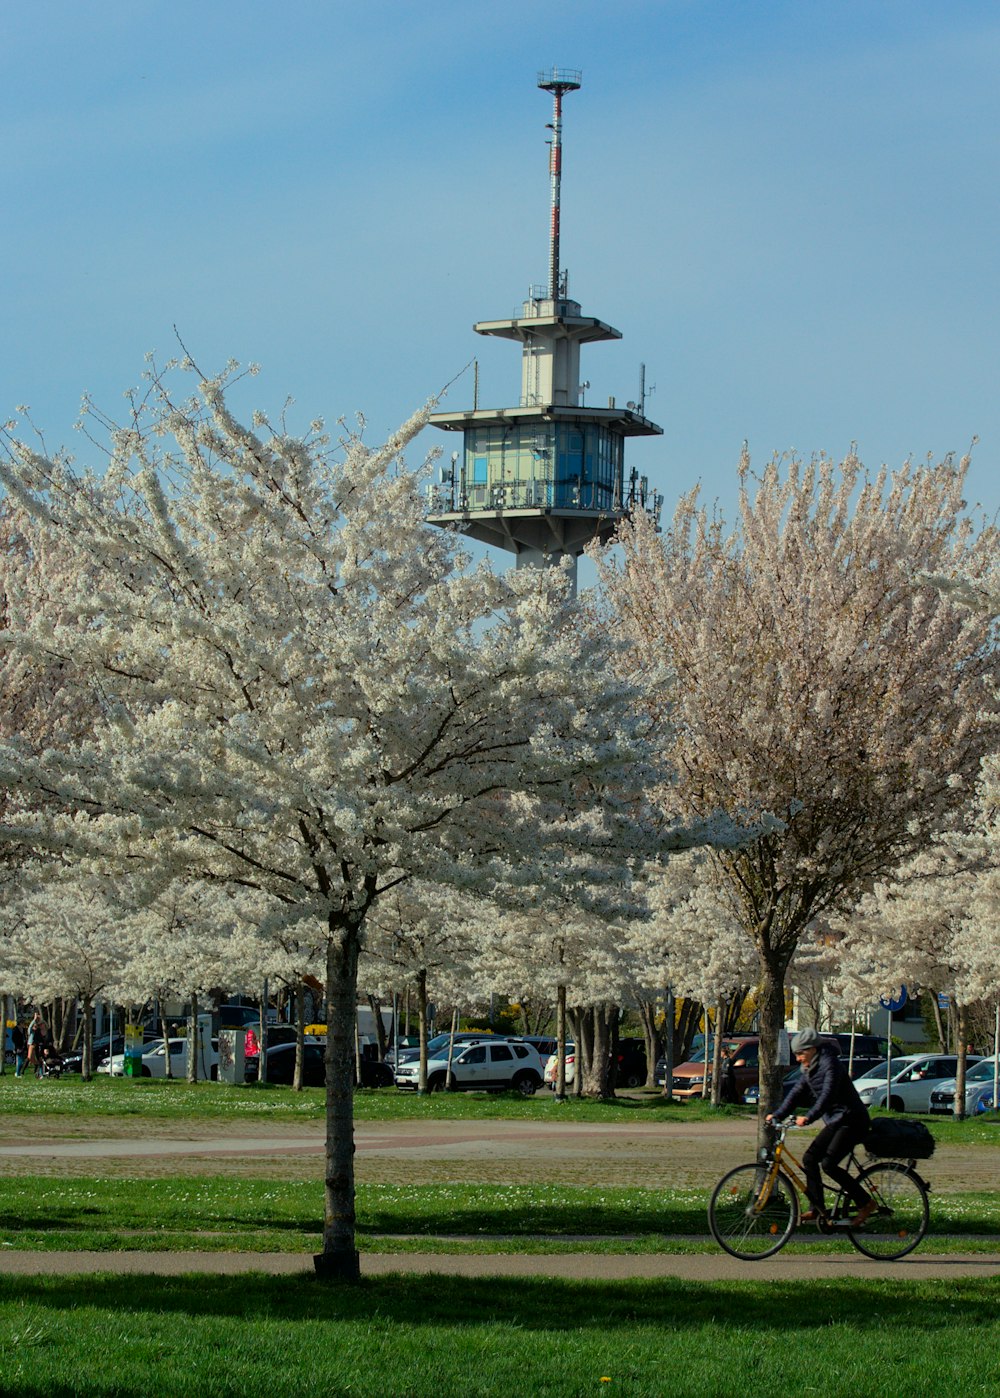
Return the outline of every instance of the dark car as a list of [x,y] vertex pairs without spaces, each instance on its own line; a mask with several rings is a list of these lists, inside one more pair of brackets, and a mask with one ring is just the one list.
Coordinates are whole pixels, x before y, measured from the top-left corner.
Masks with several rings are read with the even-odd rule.
[[[274,1047],[290,1043],[295,1044],[298,1032],[296,1026],[282,1023],[267,1026],[267,1038],[269,1050]],[[259,1056],[259,1024],[245,1026],[246,1030],[245,1052],[248,1059],[252,1056]]]
[[619,1088],[635,1088],[645,1085],[647,1077],[646,1047],[644,1039],[626,1037],[618,1041],[617,1050],[612,1057],[612,1071],[614,1075],[614,1085]]
[[[279,1085],[292,1085],[295,1065],[295,1042],[277,1045],[267,1050],[267,1082]],[[325,1047],[322,1043],[308,1042],[303,1045],[303,1086],[325,1087],[326,1083],[325,1064]],[[362,1058],[360,1086],[368,1088],[391,1086],[393,1082],[393,1070],[384,1062]],[[245,1074],[247,1082],[257,1082],[259,1073],[259,1054],[246,1058]]]

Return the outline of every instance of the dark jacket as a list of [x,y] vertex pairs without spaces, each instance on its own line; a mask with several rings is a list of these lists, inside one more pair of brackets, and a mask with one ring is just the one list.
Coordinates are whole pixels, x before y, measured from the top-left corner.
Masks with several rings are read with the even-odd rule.
[[804,1113],[808,1124],[822,1118],[827,1125],[853,1118],[861,1122],[868,1120],[868,1114],[840,1057],[838,1045],[822,1041],[809,1067],[791,1087],[784,1100],[773,1114],[778,1119],[787,1117],[798,1102],[812,1103]]

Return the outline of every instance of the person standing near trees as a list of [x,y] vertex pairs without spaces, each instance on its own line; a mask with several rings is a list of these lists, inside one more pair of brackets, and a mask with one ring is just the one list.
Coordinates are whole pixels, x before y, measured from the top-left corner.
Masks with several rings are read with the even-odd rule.
[[37,1077],[42,1077],[42,1054],[46,1038],[46,1027],[42,1019],[40,1012],[36,1010],[29,1025],[27,1033],[27,1061]]
[[23,1076],[27,1053],[27,1036],[22,1020],[18,1016],[11,1031],[11,1040],[15,1061],[15,1076],[19,1077]]
[[738,1096],[734,1061],[736,1050],[732,1047],[728,1046],[723,1048],[720,1066],[720,1102],[724,1104],[734,1104],[738,1102]]

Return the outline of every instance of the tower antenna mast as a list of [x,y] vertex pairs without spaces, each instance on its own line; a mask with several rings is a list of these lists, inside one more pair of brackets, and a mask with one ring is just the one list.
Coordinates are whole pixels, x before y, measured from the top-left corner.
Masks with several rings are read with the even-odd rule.
[[552,93],[553,101],[552,137],[550,144],[550,237],[549,276],[549,298],[555,302],[561,293],[559,287],[562,124],[562,98],[564,93],[579,89],[582,75],[578,70],[559,69],[554,67],[549,73],[543,72],[538,75],[537,87]]

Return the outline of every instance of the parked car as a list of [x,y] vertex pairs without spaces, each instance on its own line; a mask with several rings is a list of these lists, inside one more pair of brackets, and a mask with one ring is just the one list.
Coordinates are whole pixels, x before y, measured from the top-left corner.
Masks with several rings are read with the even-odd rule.
[[[878,1076],[873,1072],[855,1083],[864,1104],[869,1107],[888,1107],[892,1110],[925,1113],[930,1111],[930,1094],[949,1080],[954,1081],[957,1063],[957,1055],[924,1054],[909,1057],[909,1061],[899,1060],[905,1066],[899,1067],[894,1063],[889,1073]],[[979,1059],[970,1057],[970,1064]]]
[[[994,1108],[993,1091],[996,1059],[992,1057],[978,1060],[966,1073],[965,1105],[966,1115],[976,1115]],[[931,1113],[953,1113],[957,1081],[953,1078],[943,1082],[931,1091],[929,1109]]]
[[[268,1024],[267,1031],[268,1048],[295,1042],[297,1037],[297,1026],[285,1023]],[[260,1054],[259,1023],[255,1025],[246,1025],[245,1054],[247,1059]]]
[[[619,1088],[636,1088],[645,1084],[647,1077],[645,1043],[642,1039],[625,1037],[619,1040],[617,1052],[610,1067],[615,1071],[614,1085]],[[544,1065],[543,1074],[545,1084],[554,1089],[556,1084],[558,1060],[554,1045],[547,1058],[543,1058]],[[568,1087],[575,1082],[575,1043],[567,1040],[565,1061],[566,1065],[565,1083]]]
[[[453,1090],[481,1090],[491,1092],[515,1090],[526,1096],[532,1095],[542,1084],[543,1068],[537,1051],[529,1045],[515,1040],[490,1040],[465,1046],[453,1056],[451,1064],[451,1085]],[[443,1090],[446,1086],[448,1062],[447,1047],[444,1054],[428,1060],[427,1085],[429,1091]],[[419,1074],[419,1060],[400,1064],[395,1073],[396,1087],[405,1090],[417,1090]]]
[[[860,1058],[855,1055],[852,1076],[855,1086],[872,1072],[881,1071],[881,1081],[885,1082],[885,1058],[874,1058],[868,1057]],[[747,1106],[755,1107],[761,1098],[761,1086],[755,1081],[743,1094],[743,1099]],[[782,1093],[786,1092],[801,1075],[801,1068],[796,1066],[782,1078]],[[902,1058],[898,1058],[898,1062],[902,1065]],[[849,1062],[845,1060],[845,1068]]]
[[[149,1044],[142,1055],[140,1077],[166,1077],[166,1048],[161,1038]],[[181,1078],[186,1075],[188,1039],[182,1037],[169,1039],[171,1077]],[[199,1067],[199,1078],[217,1078],[218,1060],[218,1039],[212,1039],[205,1047]],[[97,1071],[115,1076],[123,1076],[125,1055],[121,1053],[110,1057],[98,1065]]]
[[625,1037],[618,1040],[617,1050],[613,1056],[612,1069],[614,1073],[614,1086],[620,1088],[637,1088],[645,1085],[647,1076],[646,1048],[644,1039]]
[[544,1065],[550,1055],[555,1052],[557,1045],[557,1040],[555,1036],[547,1035],[512,1035],[507,1037],[528,1044],[535,1049]]
[[[545,1084],[554,1090],[556,1086],[558,1073],[558,1055],[554,1049],[544,1062],[543,1077]],[[565,1083],[568,1088],[575,1080],[575,1042],[567,1041],[565,1047]]]
[[[267,1053],[267,1082],[278,1085],[289,1085],[293,1082],[295,1061],[295,1042],[269,1046]],[[303,1086],[325,1087],[325,1044],[311,1039],[303,1043]],[[391,1086],[393,1082],[393,1071],[389,1065],[381,1061],[362,1058],[360,1086],[373,1088]],[[247,1057],[245,1065],[246,1082],[257,1082],[259,1078],[259,1054]]]
[[[96,1069],[106,1058],[123,1053],[125,1044],[124,1034],[117,1033],[112,1036],[108,1034],[97,1036],[92,1043],[92,1066]],[[83,1052],[81,1044],[63,1056],[62,1065],[62,1072],[81,1072]],[[144,1033],[144,1045],[150,1046],[162,1042],[162,1038],[150,1030]]]
[[[855,1035],[855,1052],[852,1060],[849,1055],[850,1035],[838,1033],[829,1035],[824,1033],[823,1038],[837,1040],[845,1068],[850,1067],[851,1076],[856,1082],[874,1070],[881,1069],[884,1082],[886,1060],[883,1054],[870,1052],[873,1046],[884,1045],[886,1041],[870,1035]],[[759,1101],[759,1081],[747,1088],[743,1095],[744,1104],[757,1105]],[[781,1090],[783,1095],[801,1074],[801,1068],[796,1065],[784,1077]],[[858,1052],[861,1047],[869,1051],[865,1053]]]
[[[690,1059],[674,1067],[672,1078],[672,1093],[675,1098],[686,1100],[700,1097],[707,1077],[707,1091],[711,1091],[711,1062],[705,1063],[706,1047],[703,1043],[701,1048],[693,1053]],[[734,1052],[733,1063],[736,1081],[737,1100],[741,1099],[746,1090],[758,1082],[758,1055],[759,1035],[741,1035],[723,1039],[724,1047]],[[656,1085],[665,1086],[665,1059],[660,1059],[654,1069]]]
[[[493,1040],[502,1040],[504,1036],[499,1036],[490,1031],[460,1031],[453,1036],[447,1032],[438,1034],[428,1040],[428,1061],[432,1057],[438,1057],[442,1052],[447,1056],[449,1043],[453,1043],[456,1054],[460,1046]],[[419,1041],[414,1046],[406,1049],[400,1049],[399,1058],[399,1065],[419,1060]]]
[[[401,1056],[416,1048],[419,1054],[419,1036],[408,1035],[401,1035],[398,1040],[398,1046]],[[395,1061],[396,1045],[393,1041],[387,1049],[384,1061],[392,1066]]]

